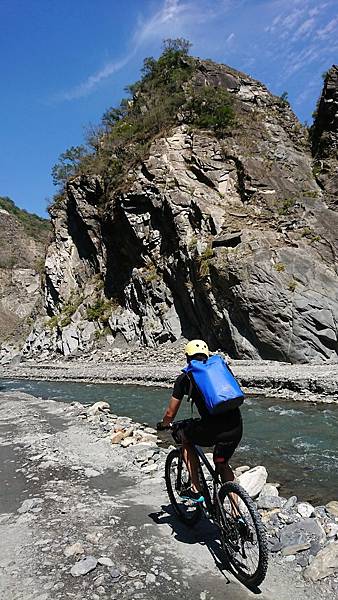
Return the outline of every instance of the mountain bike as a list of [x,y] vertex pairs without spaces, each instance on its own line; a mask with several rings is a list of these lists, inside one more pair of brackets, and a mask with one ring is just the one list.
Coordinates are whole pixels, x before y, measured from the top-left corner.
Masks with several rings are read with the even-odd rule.
[[[213,468],[201,448],[196,445],[194,446],[199,462],[199,475],[202,494],[204,498],[204,502],[195,502],[184,497],[191,484],[189,472],[183,458],[181,446],[174,449],[167,456],[165,467],[165,480],[170,501],[177,516],[188,526],[193,526],[204,516],[210,519],[219,529],[221,545],[229,568],[236,578],[249,587],[257,587],[262,583],[266,575],[268,563],[268,554],[266,533],[259,514],[253,501],[245,490],[238,483],[232,482],[222,483],[217,469]],[[189,419],[171,424],[169,428],[176,443],[180,444],[180,436],[179,431]]]

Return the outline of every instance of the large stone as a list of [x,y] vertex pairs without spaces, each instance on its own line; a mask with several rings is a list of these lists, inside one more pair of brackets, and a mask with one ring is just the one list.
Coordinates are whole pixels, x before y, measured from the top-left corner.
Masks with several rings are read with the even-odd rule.
[[327,503],[325,507],[328,513],[329,513],[335,517],[338,517],[338,501],[329,501],[331,502]]
[[314,513],[314,508],[310,503],[304,502],[303,503],[299,503],[297,507],[297,511],[302,517],[306,518],[311,517]]
[[281,499],[277,496],[271,496],[260,494],[257,500],[257,506],[259,509],[270,510],[277,508],[281,508],[282,504],[282,503]]
[[281,531],[280,536],[280,540],[282,547],[287,547],[287,546],[303,544],[310,542],[314,542],[323,543],[326,539],[326,535],[324,530],[320,523],[317,519],[307,518],[285,526]]
[[263,488],[266,483],[268,474],[266,468],[263,466],[257,466],[239,476],[238,481],[241,486],[245,489],[252,498],[256,498],[259,494]]
[[76,555],[80,555],[84,553],[84,549],[81,543],[77,542],[73,544],[66,547],[64,551],[64,555],[67,557],[75,556]]
[[124,438],[124,433],[123,431],[119,431],[115,433],[113,433],[110,437],[111,443],[114,444],[119,444]]
[[71,568],[70,572],[73,577],[78,577],[82,575],[82,576],[87,574],[96,568],[97,564],[97,560],[92,556],[88,556],[80,560]]
[[334,575],[338,573],[338,543],[333,543],[320,550],[311,563],[304,572],[304,577],[314,582],[322,579],[331,575]]
[[94,416],[103,412],[110,412],[110,406],[108,402],[104,401],[98,401],[88,408],[86,412],[88,416]]

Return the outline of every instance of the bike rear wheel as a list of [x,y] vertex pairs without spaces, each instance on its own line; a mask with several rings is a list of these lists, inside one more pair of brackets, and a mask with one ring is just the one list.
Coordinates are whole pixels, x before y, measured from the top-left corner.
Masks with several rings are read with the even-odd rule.
[[193,526],[198,521],[202,514],[202,511],[200,505],[190,500],[185,500],[181,497],[190,486],[191,482],[189,472],[183,459],[181,449],[174,449],[167,456],[165,467],[165,478],[168,495],[175,512],[182,522],[189,526]]
[[252,587],[260,585],[266,576],[268,561],[268,553],[267,540],[264,526],[254,503],[246,491],[239,485],[233,482],[229,482],[222,485],[219,491],[218,496],[222,509],[218,506],[217,514],[221,533],[221,542],[231,570],[238,579],[245,584]]

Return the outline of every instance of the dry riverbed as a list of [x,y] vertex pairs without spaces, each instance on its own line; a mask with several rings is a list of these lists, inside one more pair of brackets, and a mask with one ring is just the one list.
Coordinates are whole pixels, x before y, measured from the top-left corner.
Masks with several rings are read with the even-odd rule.
[[[92,600],[103,598],[135,599],[174,598],[207,600],[218,599],[244,600],[255,597],[225,570],[213,528],[205,520],[192,530],[187,529],[171,514],[162,473],[167,450],[158,447],[150,430],[125,418],[117,418],[98,408],[85,411],[82,405],[67,406],[59,402],[43,400],[18,392],[0,394],[0,451],[1,455],[0,530],[0,597],[9,600],[64,600],[68,598]],[[270,534],[270,547],[274,546],[267,578],[262,587],[261,599],[297,600],[336,597],[338,581],[334,574],[317,582],[304,579],[304,568],[298,564],[298,555],[278,550],[281,507],[262,511]],[[317,529],[311,536],[312,558],[308,549],[303,550],[304,563],[314,564],[313,554],[330,543],[337,545],[335,535],[329,539],[329,532],[316,541]],[[312,515],[309,519],[325,530],[338,520],[323,509],[324,515]],[[297,503],[285,511],[291,523],[305,519],[297,513]],[[289,548],[294,539],[290,532],[281,545]],[[128,434],[118,441],[115,435],[120,431]],[[112,444],[112,435],[118,443]]]
[[[108,352],[95,351],[85,356],[71,356],[67,358],[56,356],[51,359],[31,359],[1,365],[1,377],[15,379],[15,378],[45,380],[92,382],[101,383],[129,383],[170,387],[184,365],[184,355],[181,347],[164,346],[161,350],[145,348],[130,350],[113,349]],[[328,363],[296,365],[272,361],[229,360],[232,368],[244,389],[248,393],[262,394],[286,399],[330,403],[338,403],[338,363]]]

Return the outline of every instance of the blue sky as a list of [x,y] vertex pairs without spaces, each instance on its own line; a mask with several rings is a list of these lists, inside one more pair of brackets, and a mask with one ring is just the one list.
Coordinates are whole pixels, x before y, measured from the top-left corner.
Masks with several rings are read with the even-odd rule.
[[277,95],[287,90],[292,107],[301,120],[311,122],[311,116],[322,85],[321,74],[338,60],[338,0],[124,0],[0,0],[0,56],[2,91],[0,95],[0,195],[8,195],[20,206],[44,216],[47,201],[55,192],[50,173],[60,153],[70,146],[82,143],[85,127],[98,122],[108,106],[116,105],[124,94],[124,87],[138,79],[144,56],[159,56],[163,38],[184,36],[193,43],[192,54],[228,64],[262,81]]

